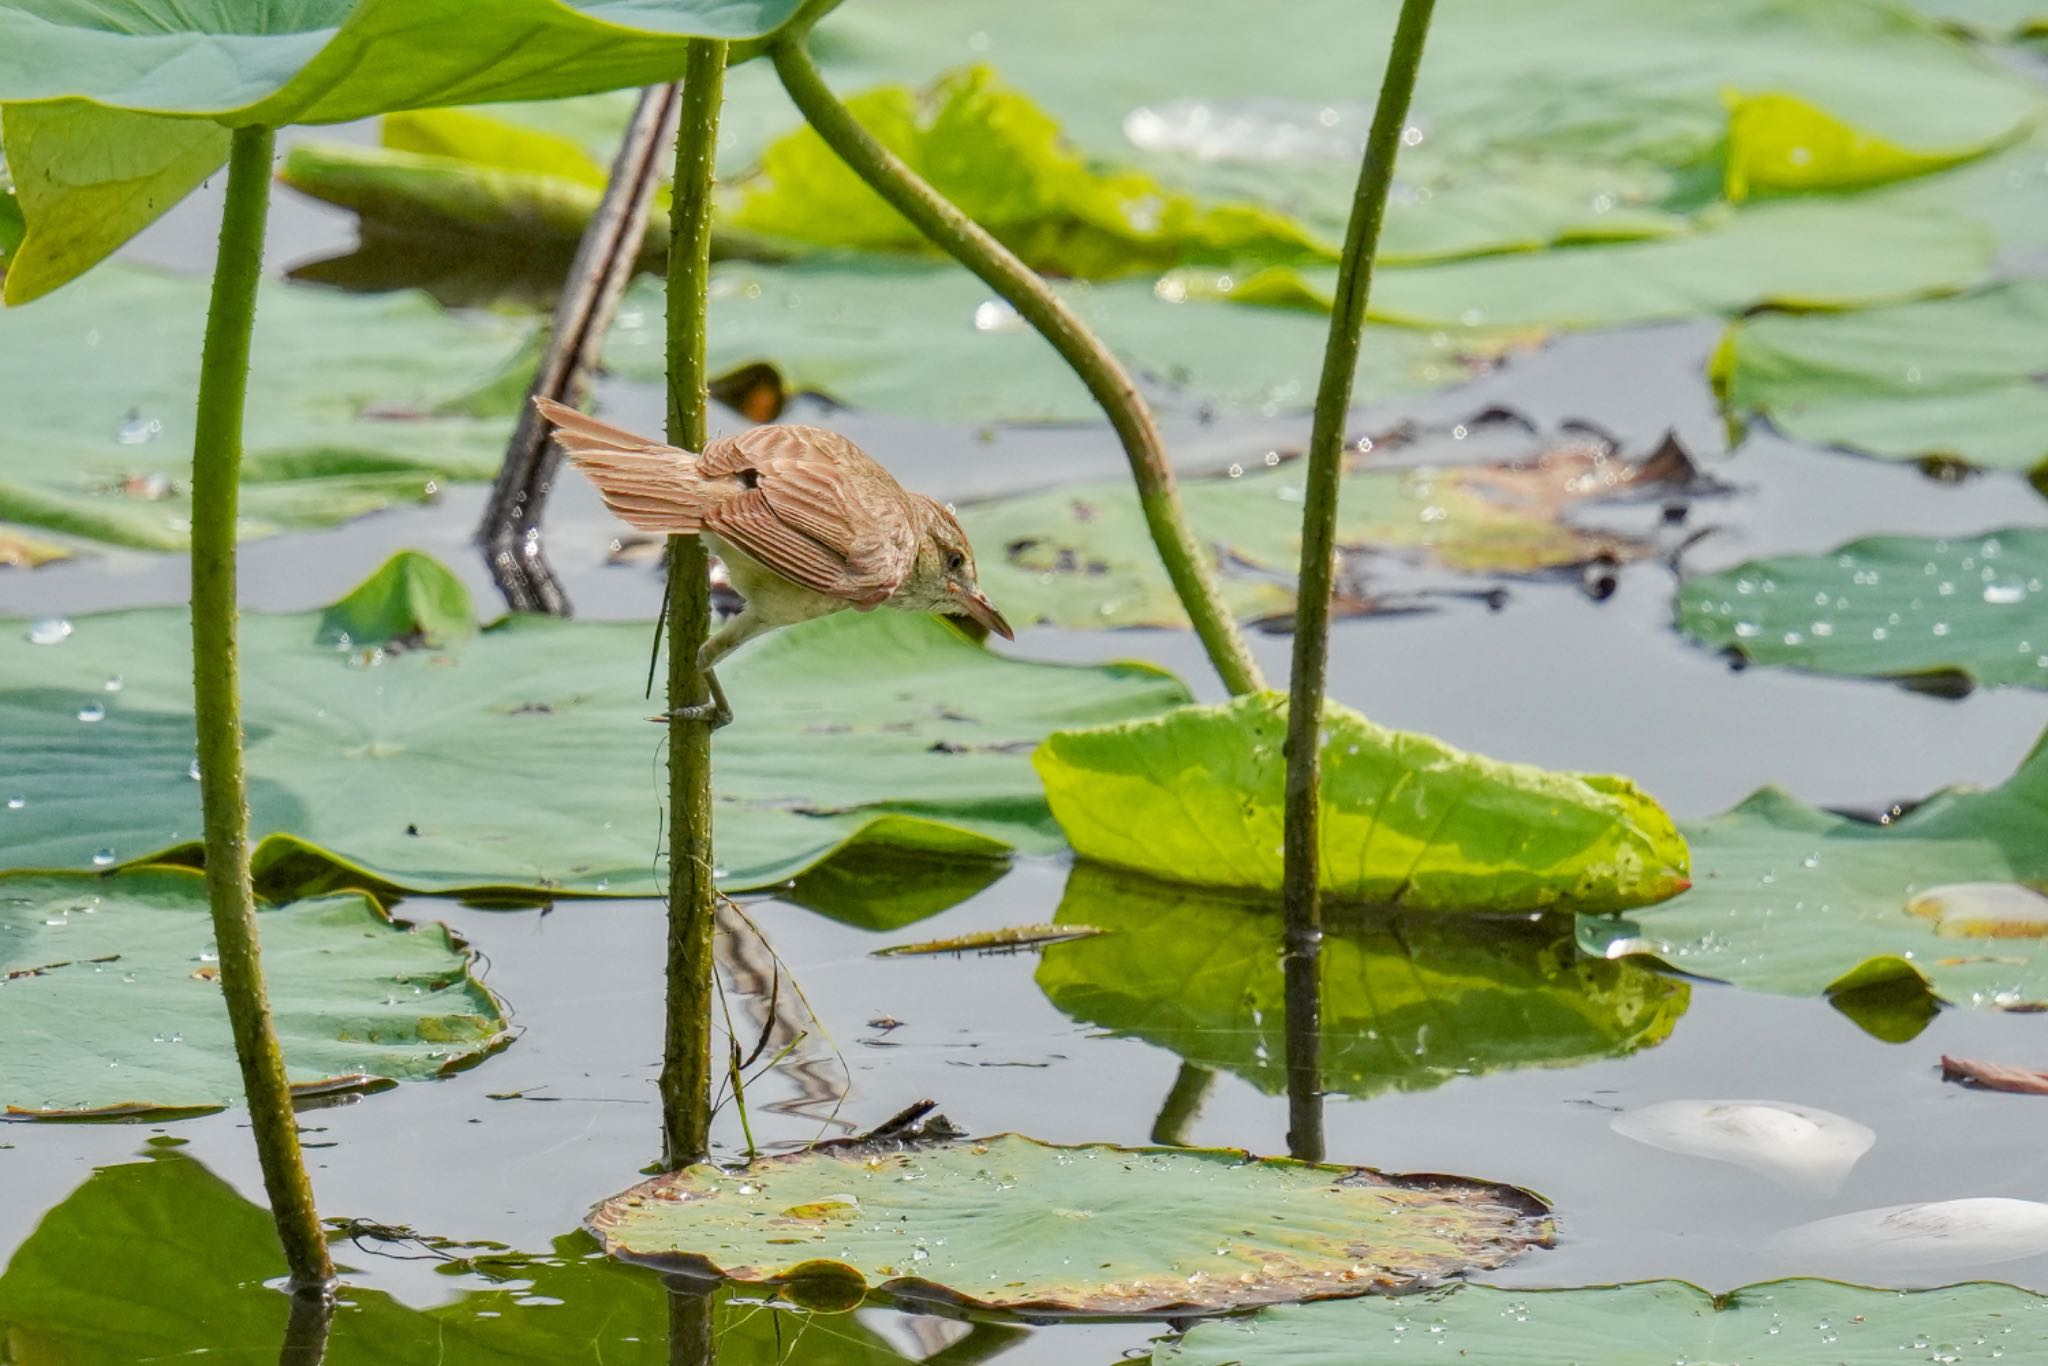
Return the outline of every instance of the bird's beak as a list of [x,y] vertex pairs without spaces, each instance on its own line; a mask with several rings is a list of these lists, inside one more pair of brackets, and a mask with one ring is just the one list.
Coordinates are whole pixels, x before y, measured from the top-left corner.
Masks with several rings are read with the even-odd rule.
[[1014,640],[1014,633],[1004,618],[982,592],[965,590],[949,584],[949,590],[960,598],[965,615],[1006,640]]

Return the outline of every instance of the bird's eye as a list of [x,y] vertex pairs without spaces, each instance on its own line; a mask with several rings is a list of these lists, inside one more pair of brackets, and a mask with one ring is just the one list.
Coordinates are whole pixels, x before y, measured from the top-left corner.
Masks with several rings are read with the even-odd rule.
[[947,554],[945,564],[949,572],[958,572],[964,568],[965,556],[960,551],[952,551]]

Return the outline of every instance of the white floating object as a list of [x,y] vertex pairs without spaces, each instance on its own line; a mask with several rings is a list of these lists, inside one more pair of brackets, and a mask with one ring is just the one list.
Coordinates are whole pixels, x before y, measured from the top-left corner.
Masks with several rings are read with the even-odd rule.
[[2048,937],[2048,896],[2019,883],[1975,882],[1931,887],[1907,901],[1908,913],[1933,922],[1936,934],[1947,938]]
[[2048,1204],[2020,1199],[1983,1197],[1891,1206],[1831,1217],[1789,1229],[1774,1240],[1778,1253],[1800,1259],[1826,1259],[1827,1265],[1804,1265],[1802,1272],[1830,1271],[1836,1263],[1890,1270],[1921,1268],[1944,1271],[2013,1261],[2048,1253]]
[[1803,1193],[1819,1195],[1833,1191],[1875,1141],[1875,1132],[1860,1123],[1825,1110],[1773,1101],[1743,1100],[1678,1100],[1654,1104],[1618,1115],[1610,1123],[1615,1132],[1659,1149],[1730,1163],[1758,1172]]

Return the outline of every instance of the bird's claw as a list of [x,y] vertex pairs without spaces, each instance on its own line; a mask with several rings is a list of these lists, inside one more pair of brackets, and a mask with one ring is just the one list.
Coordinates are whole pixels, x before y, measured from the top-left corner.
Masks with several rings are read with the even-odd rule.
[[671,709],[665,715],[653,718],[658,721],[708,722],[715,731],[730,723],[734,718],[730,708],[717,700],[712,700]]

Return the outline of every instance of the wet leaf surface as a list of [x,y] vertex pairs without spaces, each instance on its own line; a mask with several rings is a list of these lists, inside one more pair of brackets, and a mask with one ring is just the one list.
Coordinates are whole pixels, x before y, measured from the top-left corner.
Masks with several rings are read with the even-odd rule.
[[[1606,913],[1662,900],[1686,887],[1686,844],[1657,803],[1623,778],[1552,772],[1461,752],[1432,737],[1389,730],[1334,702],[1326,708],[1323,727],[1322,886],[1331,897],[1418,910],[1530,912],[1554,907]],[[1034,755],[1056,818],[1080,857],[1185,884],[1274,892],[1280,887],[1286,699],[1267,693],[1093,729],[1055,732]]]
[[1904,1360],[2023,1359],[2048,1349],[2048,1298],[2008,1285],[1973,1283],[1921,1291],[1884,1290],[1797,1278],[1751,1285],[1718,1296],[1678,1280],[1536,1291],[1465,1285],[1432,1297],[1278,1308],[1243,1319],[1199,1325],[1154,1354],[1158,1366],[1335,1366],[1360,1360],[1360,1352],[1429,1353],[1492,1366],[1632,1366],[1648,1360],[1729,1363],[1744,1366],[1808,1366],[1821,1361],[1847,1366],[1886,1366]]
[[1522,1191],[1447,1177],[1390,1177],[1365,1169],[1253,1158],[1234,1150],[1054,1146],[1007,1134],[985,1140],[912,1147],[845,1145],[757,1161],[734,1173],[702,1165],[651,1180],[597,1208],[589,1225],[613,1255],[745,1283],[782,1284],[792,1296],[880,1294],[965,1308],[1115,1317],[1208,1312],[1285,1301],[1410,1289],[1466,1269],[1499,1266],[1551,1236],[1544,1205]]
[[1677,611],[1680,630],[1709,647],[1732,652],[1751,662],[1839,674],[1896,679],[1945,692],[1978,684],[2048,687],[2048,530],[2014,527],[1955,538],[1874,537],[1845,544],[1826,554],[1748,561],[1724,572],[1688,579],[1679,590]]
[[[286,1334],[289,1299],[272,1286],[286,1272],[270,1217],[195,1160],[158,1149],[149,1160],[101,1168],[48,1213],[0,1274],[0,1339],[26,1361],[115,1363],[171,1356],[225,1355],[274,1361]],[[391,1242],[363,1233],[335,1245],[336,1260],[354,1268],[375,1267],[385,1256],[420,1257],[463,1275],[459,1294],[438,1289],[431,1308],[412,1308],[383,1290],[351,1283],[336,1309],[324,1360],[331,1366],[517,1366],[538,1362],[602,1361],[613,1366],[669,1366],[670,1299],[658,1278],[604,1257],[580,1231],[539,1255],[436,1238]],[[719,1296],[710,1305],[719,1362],[748,1366],[903,1366],[912,1360],[852,1315],[810,1315]],[[977,1347],[1015,1332],[990,1325],[975,1329]]]
[[[1974,294],[1841,314],[1768,314],[1742,320],[1731,328],[1714,360],[1713,377],[1732,417],[1761,416],[1786,435],[1817,444],[1839,446],[1879,458],[2029,471],[2048,467],[2048,280],[2020,279]],[[2048,194],[2037,194],[2036,210],[2048,205]]]
[[1581,938],[1590,951],[1611,955],[1644,952],[1680,970],[1760,990],[1791,994],[1828,993],[1837,1000],[1890,988],[1966,1007],[2029,1010],[2048,1008],[2048,954],[2040,950],[2047,918],[2009,914],[2016,893],[2048,883],[2048,738],[2043,739],[2011,778],[1993,790],[1947,789],[1883,825],[1809,808],[1782,790],[1765,788],[1725,815],[1684,828],[1695,862],[1693,888],[1668,902],[1618,922],[1581,921]]
[[[1667,1038],[1691,999],[1688,986],[1634,964],[1589,958],[1578,951],[1569,921],[1333,912],[1325,923],[1322,951],[1321,1081],[1326,1092],[1358,1098],[1431,1088],[1460,1077],[1521,1068],[1566,1066],[1655,1046]],[[1281,925],[1277,907],[1233,900],[1082,864],[1071,872],[1056,923],[1095,926],[1099,936],[1046,948],[1035,979],[1053,1005],[1086,1025],[1167,1048],[1190,1063],[1230,1071],[1270,1095],[1284,1091],[1286,1047]]]
[[[218,969],[203,878],[183,869],[142,869],[110,877],[15,875],[0,877],[0,1107],[10,1116],[56,1117],[208,1110],[237,1104],[242,1090]],[[471,956],[438,924],[409,931],[395,925],[365,896],[344,894],[263,911],[259,918],[269,996],[291,1083],[305,1095],[365,1090],[395,1081],[433,1078],[474,1062],[509,1040],[509,1025],[492,995],[470,974]]]
[[[357,299],[318,289],[278,285],[259,291],[239,524],[244,538],[330,525],[391,505],[429,501],[440,481],[490,479],[501,461],[519,392],[491,398],[501,378],[525,385],[518,368],[526,326],[458,319],[416,293]],[[208,283],[124,265],[101,269],[30,310],[0,312],[0,405],[10,416],[0,435],[0,521],[146,550],[183,550],[189,535],[193,405]]]
[[[447,643],[414,649],[338,640],[328,611],[242,618],[243,692],[258,874],[272,887],[380,883],[411,889],[650,894],[666,883],[655,862],[660,812],[643,779],[660,765],[661,740],[643,693],[650,625],[510,617],[465,640],[444,625],[465,596],[448,573],[420,557],[399,557],[349,599],[412,617],[427,600]],[[731,890],[779,884],[850,842],[957,860],[1060,847],[1027,752],[1052,728],[1148,714],[1187,698],[1179,682],[1144,665],[1080,668],[1004,661],[932,617],[848,613],[775,635],[735,656],[724,676],[739,719],[716,739],[719,878]],[[31,622],[0,623],[0,765],[6,857],[12,866],[78,867],[131,862],[196,845],[200,824],[192,761],[188,623],[183,609],[149,609],[78,618],[59,644],[37,644]]]

